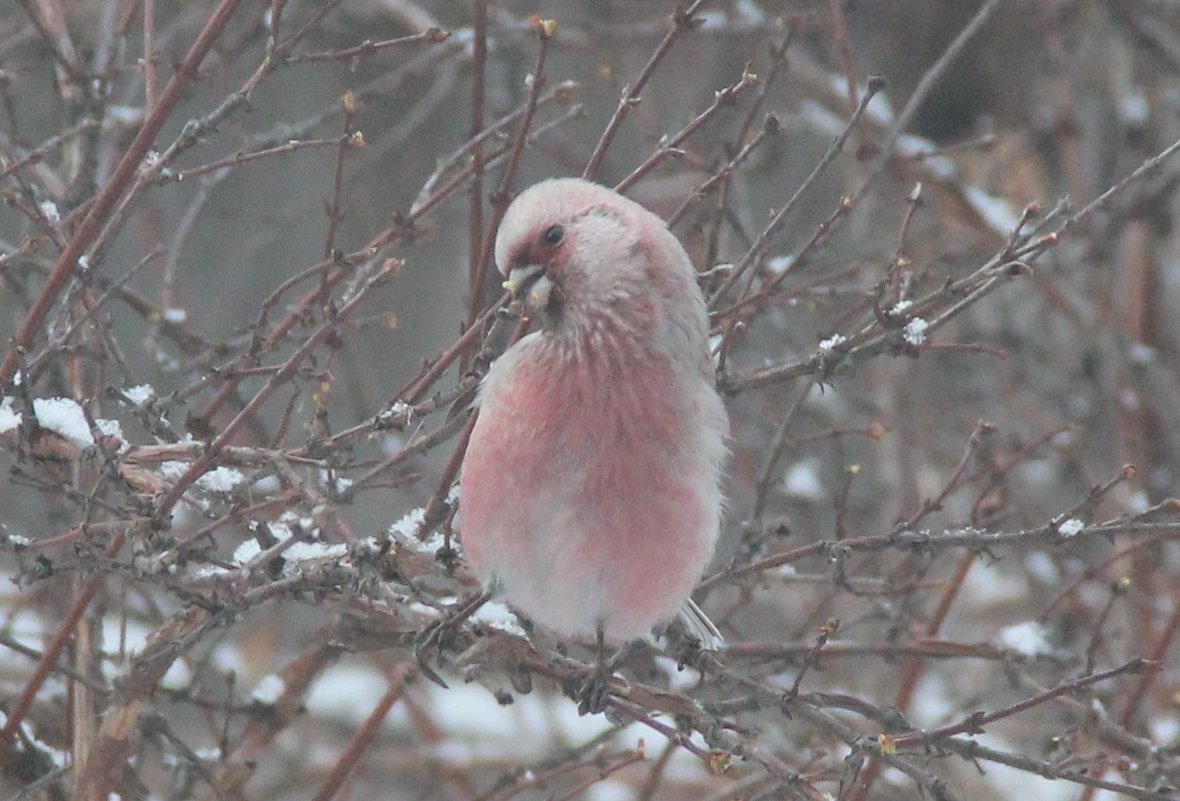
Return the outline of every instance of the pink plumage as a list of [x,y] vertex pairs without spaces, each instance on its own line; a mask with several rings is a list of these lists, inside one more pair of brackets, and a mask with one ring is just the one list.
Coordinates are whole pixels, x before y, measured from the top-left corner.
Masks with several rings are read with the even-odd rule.
[[570,637],[591,637],[600,630],[613,641],[637,639],[681,613],[699,635],[703,628],[689,597],[714,551],[722,505],[720,476],[728,427],[724,406],[715,389],[705,305],[689,257],[661,220],[638,204],[606,188],[578,179],[554,179],[532,186],[512,202],[501,224],[495,247],[496,264],[543,322],[541,330],[519,341],[494,363],[480,391],[480,408],[461,474],[459,528],[467,560],[486,585],[543,627]]

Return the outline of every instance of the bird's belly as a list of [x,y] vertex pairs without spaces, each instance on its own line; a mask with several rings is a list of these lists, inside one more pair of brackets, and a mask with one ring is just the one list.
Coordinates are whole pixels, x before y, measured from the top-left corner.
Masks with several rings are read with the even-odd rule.
[[722,435],[716,420],[705,419],[714,410],[684,402],[674,376],[649,372],[642,384],[603,398],[601,385],[578,387],[567,382],[555,394],[541,367],[517,363],[512,382],[486,404],[473,433],[461,482],[460,530],[467,559],[480,578],[497,584],[511,603],[546,628],[571,636],[592,636],[600,623],[610,639],[625,640],[643,636],[655,625],[671,619],[692,590],[712,554],[721,509],[717,475]]

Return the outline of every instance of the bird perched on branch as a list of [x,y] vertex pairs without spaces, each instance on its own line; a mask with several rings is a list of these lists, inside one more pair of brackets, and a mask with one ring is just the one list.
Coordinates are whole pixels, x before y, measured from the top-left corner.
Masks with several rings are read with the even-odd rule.
[[715,646],[718,632],[689,598],[714,552],[722,509],[721,473],[728,430],[727,414],[716,390],[705,303],[688,255],[660,218],[613,190],[579,179],[550,179],[526,190],[508,207],[497,236],[494,258],[506,284],[542,328],[514,344],[493,364],[480,390],[478,415],[461,470],[459,530],[467,561],[491,594],[498,594],[542,627],[567,637],[596,637],[600,655],[597,687],[584,690],[583,708],[601,709],[608,675],[602,643],[633,641],[678,616],[706,648]]

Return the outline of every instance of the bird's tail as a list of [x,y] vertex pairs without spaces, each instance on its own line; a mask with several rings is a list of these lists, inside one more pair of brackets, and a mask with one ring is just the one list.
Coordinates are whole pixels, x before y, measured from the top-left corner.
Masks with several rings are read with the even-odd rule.
[[717,627],[690,597],[681,608],[676,619],[688,634],[699,641],[701,650],[710,651],[718,651],[724,644],[724,638]]

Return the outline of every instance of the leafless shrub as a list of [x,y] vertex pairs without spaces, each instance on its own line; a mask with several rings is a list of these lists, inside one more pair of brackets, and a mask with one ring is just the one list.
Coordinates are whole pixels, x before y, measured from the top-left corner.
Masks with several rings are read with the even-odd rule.
[[[1099,0],[611,2],[196,2],[24,0],[0,22],[0,310],[8,339],[0,366],[0,456],[6,468],[0,539],[11,584],[0,607],[0,750],[6,798],[914,798],[1175,798],[1180,781],[1180,503],[1173,497],[1180,472],[1180,242],[1176,230],[1180,8]],[[698,596],[729,639],[717,654],[676,642],[637,653],[617,678],[606,715],[579,719],[569,695],[587,674],[590,650],[522,627],[507,609],[485,609],[429,655],[451,689],[422,680],[414,642],[474,584],[463,568],[453,495],[474,386],[504,340],[491,249],[497,222],[515,190],[549,174],[582,174],[619,187],[666,217],[700,266],[714,316],[716,356],[734,424],[725,543]]]

